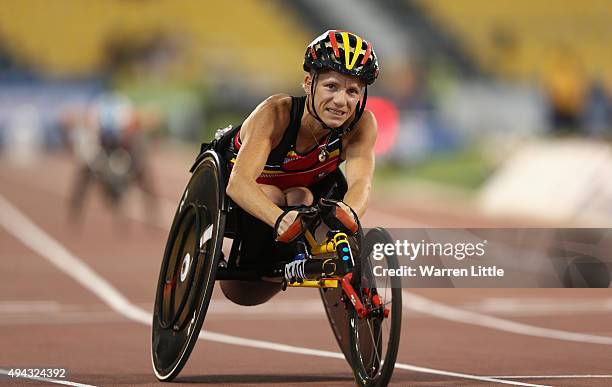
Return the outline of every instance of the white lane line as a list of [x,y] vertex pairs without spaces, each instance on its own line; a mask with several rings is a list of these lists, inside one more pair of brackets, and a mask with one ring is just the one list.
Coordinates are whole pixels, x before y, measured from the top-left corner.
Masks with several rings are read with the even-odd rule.
[[404,308],[409,309],[438,318],[461,323],[479,326],[506,332],[536,337],[575,342],[595,344],[612,345],[612,337],[575,332],[565,331],[540,327],[504,319],[461,309],[440,303],[416,294],[403,291],[403,298]]
[[90,312],[82,313],[69,312],[64,314],[56,314],[52,315],[46,314],[33,314],[25,316],[1,316],[0,321],[0,326],[12,326],[35,325],[51,325],[84,324],[105,324],[112,323],[123,324],[131,322],[111,310],[106,312],[98,312],[94,313]]
[[0,194],[0,224],[5,230],[41,256],[48,260],[59,269],[98,296],[115,311],[121,311],[123,315],[133,320],[139,321],[150,320],[148,313],[138,308],[131,308],[130,302],[110,284],[96,273],[86,264],[74,256],[63,246],[49,236],[41,229],[32,222]]
[[612,298],[602,298],[598,299],[588,298],[575,298],[569,299],[524,297],[518,298],[493,297],[489,298],[484,298],[477,302],[471,302],[463,304],[460,308],[473,311],[519,317],[526,316],[544,316],[563,315],[579,313],[588,313],[592,314],[609,313],[612,311]]
[[61,380],[48,378],[38,377],[32,377],[26,376],[14,377],[8,376],[10,370],[0,369],[0,374],[7,375],[10,379],[16,382],[21,379],[25,379],[35,381],[51,383],[71,386],[80,387],[96,387],[93,385],[85,384],[73,382],[65,380]]
[[36,313],[57,313],[61,311],[60,303],[56,301],[0,301],[0,314]]
[[104,303],[94,308],[86,304],[62,304],[56,301],[36,300],[15,300],[13,301],[0,301],[0,326],[21,325],[75,324],[90,323],[131,323],[131,321],[111,310],[110,311]]
[[[0,326],[26,324],[30,325],[53,324],[62,324],[99,323],[112,322],[125,323],[129,321],[124,317],[109,309],[104,305],[102,310],[94,309],[86,305],[75,305],[63,304],[53,301],[9,301],[0,303]],[[313,298],[301,300],[277,298],[263,304],[246,308],[220,297],[213,300],[209,307],[207,320],[216,321],[235,319],[238,315],[241,320],[256,320],[269,319],[272,314],[280,317],[284,320],[325,319],[325,312],[320,299]],[[152,307],[148,304],[143,304],[138,306],[146,310]]]
[[396,363],[395,367],[401,369],[409,370],[417,372],[425,373],[429,373],[446,376],[460,378],[470,379],[495,383],[515,385],[526,386],[537,386],[544,387],[542,386],[554,387],[550,385],[542,385],[518,382],[499,378],[499,379],[486,376],[475,376],[449,371],[436,370],[431,368],[415,366],[407,364],[400,363]]
[[572,378],[570,379],[578,378],[582,378],[587,379],[591,378],[595,379],[600,378],[612,378],[612,375],[528,375],[518,376],[513,375],[509,376],[488,376],[494,378],[520,379],[561,379]]
[[[304,355],[339,359],[344,360],[344,355],[340,353],[336,352],[299,347],[277,343],[243,338],[204,331],[200,333],[199,337],[213,341],[223,343],[277,351]],[[535,386],[542,387],[543,385],[532,384],[493,378],[485,376],[479,376],[468,374],[441,370],[401,363],[396,363],[395,367],[401,369],[423,373],[433,374],[473,380],[484,381],[494,383],[515,385],[522,386]]]
[[[73,255],[63,246],[44,232],[1,195],[0,196],[0,224],[11,234],[83,286],[97,296],[113,310],[122,315],[134,321],[150,325],[152,318],[151,314],[130,303],[120,292],[83,262]],[[216,342],[278,351],[290,353],[300,353],[306,355],[344,359],[344,356],[340,353],[293,346],[277,343],[243,338],[207,331],[201,333],[199,337]],[[479,376],[420,367],[408,364],[396,363],[398,368],[439,375],[450,376],[467,379],[522,386],[539,387],[544,385],[531,384]]]

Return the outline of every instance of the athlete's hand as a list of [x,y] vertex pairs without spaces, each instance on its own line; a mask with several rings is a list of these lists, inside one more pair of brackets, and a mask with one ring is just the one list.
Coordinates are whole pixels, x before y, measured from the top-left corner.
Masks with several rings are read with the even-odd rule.
[[275,240],[279,242],[287,243],[291,242],[304,233],[312,222],[318,215],[318,210],[314,207],[303,206],[295,209],[287,211],[280,215],[275,224]]
[[298,215],[298,211],[293,210],[281,215],[281,217],[280,222],[277,221],[278,225],[276,229],[277,235],[280,236],[286,233],[291,225],[294,223]]
[[322,198],[319,203],[319,207],[321,211],[322,221],[331,229],[356,234],[359,230],[359,221],[355,212],[346,204],[340,201]]
[[337,205],[356,223],[357,223],[357,219],[356,219],[352,209],[347,205],[343,202],[338,202]]

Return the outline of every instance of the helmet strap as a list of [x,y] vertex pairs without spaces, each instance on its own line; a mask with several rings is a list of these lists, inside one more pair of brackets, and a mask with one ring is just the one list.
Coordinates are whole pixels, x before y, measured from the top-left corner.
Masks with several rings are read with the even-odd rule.
[[364,91],[364,95],[363,99],[359,102],[358,103],[356,107],[355,117],[354,118],[347,128],[344,130],[342,134],[345,134],[351,131],[359,120],[365,110],[366,103],[367,101],[367,86],[366,84]]
[[321,124],[324,129],[332,131],[334,130],[328,126],[319,116],[314,105],[315,89],[316,83],[318,80],[318,72],[314,72],[311,83],[311,87],[310,100],[307,105],[307,109],[310,114]]

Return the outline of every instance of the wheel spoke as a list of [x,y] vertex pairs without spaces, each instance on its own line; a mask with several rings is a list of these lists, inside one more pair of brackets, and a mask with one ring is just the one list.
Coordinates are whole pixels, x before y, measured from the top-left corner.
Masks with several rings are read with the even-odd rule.
[[[366,322],[367,323],[374,348],[374,353],[376,356],[377,363],[379,366],[382,362],[380,354],[378,350],[378,346],[379,342],[374,337],[373,329],[371,323],[369,319],[367,319]],[[378,366],[377,369],[381,368]]]

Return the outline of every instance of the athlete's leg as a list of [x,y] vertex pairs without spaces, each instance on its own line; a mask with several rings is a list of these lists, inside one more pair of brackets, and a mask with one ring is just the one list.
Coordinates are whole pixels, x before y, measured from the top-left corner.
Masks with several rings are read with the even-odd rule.
[[262,184],[258,184],[259,187],[274,204],[281,206],[287,205],[287,201],[283,192],[278,187],[270,185]]
[[[237,222],[239,236],[241,243],[239,265],[248,265],[269,262],[272,257],[271,252],[275,246],[273,232],[273,228],[240,208],[238,215]],[[278,187],[269,185],[260,184],[259,187],[273,203],[279,206],[286,206],[286,200],[284,194]]]
[[304,187],[295,187],[282,191],[286,199],[286,206],[308,205],[312,205],[314,202],[314,197],[312,193],[308,188]]
[[[241,241],[240,254],[238,261],[238,266],[245,266],[269,263],[274,260],[276,247],[273,238],[273,231],[271,227],[239,208],[238,221],[238,228]],[[220,286],[225,296],[230,300],[241,305],[256,305],[267,301],[281,290],[280,284],[274,284],[263,282],[234,281],[220,281]],[[272,202],[280,206],[286,206],[285,196],[281,190],[275,186],[260,184],[259,187]],[[283,258],[291,257],[291,250],[282,253]]]

